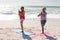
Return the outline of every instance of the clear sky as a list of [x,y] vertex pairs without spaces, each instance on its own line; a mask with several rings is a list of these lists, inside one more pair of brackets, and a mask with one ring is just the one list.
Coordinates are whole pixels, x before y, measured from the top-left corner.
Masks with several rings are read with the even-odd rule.
[[60,6],[60,0],[0,0],[0,6],[3,5],[3,6],[8,5],[32,5],[45,6]]

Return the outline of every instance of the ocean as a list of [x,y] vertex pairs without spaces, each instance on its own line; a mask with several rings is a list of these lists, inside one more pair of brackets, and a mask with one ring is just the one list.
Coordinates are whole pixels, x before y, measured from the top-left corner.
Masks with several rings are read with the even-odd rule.
[[[36,16],[41,12],[43,7],[46,7],[47,17],[48,18],[60,18],[60,6],[24,6],[25,8],[26,19],[31,18],[40,18],[38,17]],[[12,6],[14,7],[5,7],[0,9],[0,20],[12,20],[19,19],[18,15],[18,11],[20,8],[20,6],[14,6],[16,7]]]

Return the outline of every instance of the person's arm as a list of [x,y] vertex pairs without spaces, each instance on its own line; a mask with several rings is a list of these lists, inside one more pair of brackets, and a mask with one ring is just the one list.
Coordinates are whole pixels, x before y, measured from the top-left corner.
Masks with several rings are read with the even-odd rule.
[[18,15],[20,15],[20,11],[18,11]]
[[38,14],[38,17],[42,15],[40,14],[42,13]]
[[25,12],[24,10],[24,14],[25,16]]
[[44,12],[46,13],[42,13],[43,17],[44,16],[48,13]]

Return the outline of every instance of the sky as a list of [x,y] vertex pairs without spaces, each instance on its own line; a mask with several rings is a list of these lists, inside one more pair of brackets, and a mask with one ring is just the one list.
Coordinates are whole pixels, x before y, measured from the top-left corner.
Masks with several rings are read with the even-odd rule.
[[24,6],[25,5],[33,5],[37,6],[35,5],[42,6],[60,6],[60,0],[0,0],[0,6],[8,6],[12,5],[13,6],[20,5]]

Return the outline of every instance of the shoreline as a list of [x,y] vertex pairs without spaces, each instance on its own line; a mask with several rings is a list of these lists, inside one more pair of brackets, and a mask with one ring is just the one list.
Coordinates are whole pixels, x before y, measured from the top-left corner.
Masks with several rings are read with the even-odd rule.
[[[0,21],[3,21],[1,20],[6,21],[19,19],[19,16],[17,15],[0,15]],[[56,19],[60,19],[60,15],[58,14],[48,14],[47,16],[48,20],[49,18],[53,19],[51,18]],[[27,20],[28,19],[41,18],[36,16],[39,14],[34,14],[28,15],[27,14],[25,15]]]

